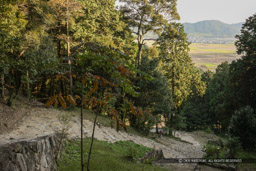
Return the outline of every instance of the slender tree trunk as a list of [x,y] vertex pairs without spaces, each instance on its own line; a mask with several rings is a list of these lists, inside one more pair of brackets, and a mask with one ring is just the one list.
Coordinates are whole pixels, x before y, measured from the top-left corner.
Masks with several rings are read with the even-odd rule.
[[96,115],[94,121],[93,130],[92,134],[90,147],[88,156],[87,167],[87,171],[89,171],[89,164],[92,150],[94,139],[95,128],[97,120],[98,114],[98,112],[96,112]]
[[72,71],[72,63],[70,57],[70,44],[69,29],[69,0],[67,0],[67,18],[66,22],[67,36],[67,53],[68,57],[69,71],[70,87],[70,95],[73,96],[73,90],[72,92],[73,86]]
[[[175,85],[175,76],[174,69],[174,65],[173,63],[172,72],[172,96],[174,101],[175,95],[174,97]],[[173,122],[174,112],[174,107],[173,109],[170,116],[170,128],[174,127],[173,126]]]
[[137,60],[137,67],[139,70],[140,66],[140,62],[142,54],[142,45],[139,41],[138,43],[138,47]]
[[158,123],[156,119],[156,131],[157,135],[159,132],[158,127]]
[[84,169],[84,164],[83,160],[84,162],[83,155],[83,97],[81,100],[81,140],[80,138],[81,144],[81,171],[85,170]]
[[4,73],[2,73],[1,78],[1,82],[2,88],[1,93],[1,97],[4,98],[4,97],[5,91],[4,93],[5,85],[4,87],[5,82],[4,77]]
[[29,77],[29,73],[27,69],[26,74],[26,91],[27,97],[30,97],[30,90]]

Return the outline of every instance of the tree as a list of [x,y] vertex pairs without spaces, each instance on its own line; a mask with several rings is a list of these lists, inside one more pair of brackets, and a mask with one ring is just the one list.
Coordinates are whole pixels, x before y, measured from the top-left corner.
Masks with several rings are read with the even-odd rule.
[[168,21],[175,20],[179,19],[179,16],[177,12],[176,5],[176,0],[144,0],[140,1],[136,0],[120,0],[121,4],[121,10],[125,16],[125,18],[129,24],[129,28],[130,27],[134,30],[134,34],[136,34],[137,38],[137,44],[138,48],[137,55],[137,59],[136,63],[138,68],[140,67],[140,62],[142,55],[142,50],[144,43],[145,39],[144,38],[145,35],[150,32],[154,32],[159,34],[162,30],[162,26],[168,22]]
[[256,55],[256,46],[255,48],[256,40],[256,20],[256,14],[250,16],[243,25],[241,31],[241,35],[236,35],[237,40],[238,39],[235,43],[235,44],[237,48],[237,52],[238,54],[242,54],[246,56],[251,56]]
[[174,112],[178,113],[181,108],[182,104],[188,99],[189,95],[193,94],[198,94],[203,95],[205,90],[205,84],[201,81],[201,77],[199,71],[195,69],[190,58],[188,53],[189,49],[189,45],[186,34],[184,32],[184,28],[182,24],[176,23],[171,23],[165,26],[163,33],[159,36],[158,43],[160,47],[160,53],[159,55],[161,59],[162,63],[162,69],[169,82],[169,87],[171,90],[172,97],[174,105],[173,111],[169,119],[170,121],[170,127],[173,122]]
[[218,66],[215,74],[209,85],[209,97],[210,103],[209,101],[210,106],[211,118],[215,125],[219,124],[221,125],[223,130],[226,130],[231,116],[227,113],[226,108],[227,86],[229,79],[229,71],[230,65],[226,62],[224,62]]
[[142,120],[143,121],[138,120],[137,124],[133,126],[139,128],[137,129],[142,131],[147,134],[152,126],[155,124],[157,125],[159,121],[158,121],[161,116],[168,118],[170,117],[171,109],[173,104],[172,103],[171,91],[169,89],[167,79],[163,75],[158,69],[159,61],[157,58],[149,59],[148,56],[151,52],[149,48],[143,55],[141,63],[142,64],[140,69],[142,72],[135,82],[139,96],[135,98],[135,106],[141,107],[143,110],[147,110],[152,116]]
[[[183,105],[182,107],[181,114],[185,119],[186,126],[187,130],[191,131],[192,130],[196,130],[205,129],[208,123],[209,125],[211,121],[209,117],[211,116],[209,110],[209,96],[208,87],[213,76],[213,73],[210,71],[205,71],[201,76],[201,81],[205,84],[206,88],[205,93],[206,94],[200,95],[202,93],[196,92],[191,94],[188,99]],[[194,89],[193,87],[192,90]]]
[[[2,96],[4,96],[4,92],[6,85],[5,87],[7,77],[5,75],[9,76],[8,75],[9,70],[10,72],[10,68],[14,68],[15,63],[15,59],[19,58],[23,53],[24,49],[20,43],[24,40],[24,36],[20,33],[24,31],[27,23],[27,21],[25,18],[25,13],[19,11],[19,6],[15,4],[18,3],[14,1],[14,2],[10,3],[5,1],[1,1],[0,4],[1,9],[0,25],[1,25],[0,29],[1,45],[0,43],[1,57],[1,62],[0,66],[2,90]],[[9,78],[13,80],[13,77],[14,73],[10,73],[10,77]],[[15,95],[12,94],[9,98],[10,102],[11,97]],[[16,88],[20,86],[16,85]]]
[[250,105],[255,111],[256,107],[256,90],[255,86],[256,82],[256,50],[255,46],[256,40],[256,13],[254,15],[248,18],[243,26],[241,30],[241,35],[237,35],[238,40],[236,42],[237,50],[239,54],[243,54],[242,58],[232,62],[230,66],[230,72],[229,93],[228,100],[231,100],[228,107],[229,111],[233,113],[234,111],[246,106],[246,105]]
[[255,133],[256,135],[256,115],[254,111],[250,106],[246,106],[236,111],[235,112],[231,119],[229,127],[229,133],[234,137],[239,137],[239,139],[243,148],[246,149],[254,149],[256,142]]
[[[50,45],[52,45],[52,40],[48,36],[47,21],[49,20],[44,16],[47,15],[46,5],[46,1],[42,1],[40,4],[34,1],[27,1],[12,1],[11,3],[3,1],[1,1],[1,12],[2,12],[0,33],[2,38],[1,47],[0,47],[3,53],[1,55],[2,65],[0,66],[2,74],[2,88],[4,91],[4,85],[8,90],[9,97],[8,100],[8,104],[11,105],[13,100],[17,95],[21,87],[26,88],[25,93],[28,96],[30,96],[32,79],[37,77],[40,70],[38,70],[40,64],[46,66],[55,52],[54,48],[52,46],[48,47],[43,46],[46,42]],[[48,59],[45,58],[46,55]]]
[[247,105],[249,105],[254,109],[256,109],[256,90],[255,86],[256,82],[256,75],[255,77],[256,69],[256,55],[252,56],[245,56],[238,60],[231,63],[230,68],[230,80],[228,86],[228,94],[227,98],[228,104],[228,111],[233,112],[238,109]]

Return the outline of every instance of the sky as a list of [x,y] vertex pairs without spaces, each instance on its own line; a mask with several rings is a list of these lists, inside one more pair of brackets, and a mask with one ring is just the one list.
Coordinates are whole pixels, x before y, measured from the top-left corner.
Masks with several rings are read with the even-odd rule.
[[188,22],[192,23],[204,20],[219,20],[226,23],[230,24],[242,22],[245,22],[246,19],[256,13],[256,0],[177,0],[178,6],[177,6],[179,14],[181,18],[180,23]]

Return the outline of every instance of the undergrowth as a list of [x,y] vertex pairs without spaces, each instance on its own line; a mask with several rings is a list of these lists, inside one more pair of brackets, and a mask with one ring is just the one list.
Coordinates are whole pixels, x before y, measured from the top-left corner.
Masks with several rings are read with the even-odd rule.
[[[139,163],[138,159],[144,156],[148,152],[152,150],[152,149],[134,143],[130,141],[121,141],[114,143],[110,143],[103,141],[95,140],[93,148],[91,161],[90,164],[90,170],[97,171],[116,171],[131,170],[135,171],[139,170],[152,171],[165,171],[166,169],[159,166],[148,164]],[[59,168],[60,171],[81,171],[80,164],[80,142],[76,140],[71,141],[67,142],[66,146],[61,158],[58,162]],[[90,143],[89,139],[85,139],[85,143],[84,147],[85,151],[84,158],[86,158],[88,154],[89,144]]]

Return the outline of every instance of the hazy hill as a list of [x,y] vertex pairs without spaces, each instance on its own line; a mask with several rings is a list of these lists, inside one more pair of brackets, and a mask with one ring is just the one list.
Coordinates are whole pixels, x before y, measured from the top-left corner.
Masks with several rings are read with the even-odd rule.
[[227,24],[220,21],[214,20],[204,20],[206,21],[202,21],[195,23],[184,23],[185,31],[188,35],[190,37],[211,38],[232,38],[237,34],[239,34],[243,23],[231,24]]
[[[220,44],[233,43],[235,40],[235,35],[240,34],[240,31],[243,23],[229,24],[224,23],[220,21],[214,20],[204,20],[206,21],[202,21],[195,23],[184,23],[185,32],[188,34],[188,38],[190,42],[195,43],[215,43]],[[150,32],[144,37],[147,38],[152,38],[157,39],[158,37],[155,33],[151,32]]]

